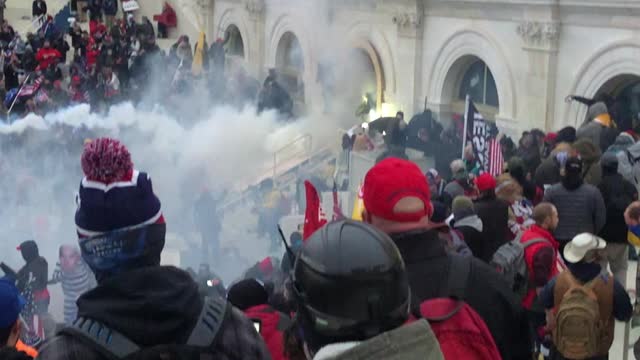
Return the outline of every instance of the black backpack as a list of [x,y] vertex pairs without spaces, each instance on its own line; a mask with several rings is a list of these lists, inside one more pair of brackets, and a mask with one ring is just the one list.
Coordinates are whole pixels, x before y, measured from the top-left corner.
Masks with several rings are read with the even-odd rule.
[[231,310],[231,306],[223,299],[219,297],[207,297],[198,319],[186,343],[182,344],[164,344],[143,348],[119,332],[95,320],[83,317],[76,319],[72,325],[62,329],[57,333],[71,336],[88,345],[110,360],[118,360],[123,359],[132,360],[161,359],[165,360],[194,359],[201,359],[203,355],[211,358],[213,351],[212,346],[224,320]]

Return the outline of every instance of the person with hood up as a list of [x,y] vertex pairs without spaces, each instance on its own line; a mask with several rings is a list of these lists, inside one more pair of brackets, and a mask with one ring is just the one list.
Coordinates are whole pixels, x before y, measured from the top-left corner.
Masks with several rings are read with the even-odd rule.
[[533,222],[531,218],[533,211],[533,206],[531,201],[523,196],[523,191],[521,185],[509,174],[501,174],[496,181],[496,197],[504,201],[509,204],[508,215],[508,227],[510,231],[509,239],[514,240],[517,235],[526,230]]
[[616,127],[616,125],[610,115],[607,106],[604,102],[597,102],[590,106],[588,112],[589,116],[586,123],[583,124],[577,131],[577,139],[589,139],[594,144],[603,152],[612,144],[613,144],[619,132]]
[[615,142],[607,149],[605,153],[612,153],[616,155],[618,159],[618,172],[629,182],[633,183],[632,167],[629,161],[629,155],[627,150],[635,144],[635,140],[633,136],[628,132],[621,132],[616,138]]
[[[550,328],[555,335],[559,328],[553,325],[561,324],[555,317],[562,304],[566,293],[577,286],[589,287],[595,295],[598,305],[600,318],[596,319],[600,332],[594,336],[597,341],[594,352],[591,356],[569,357],[562,354],[563,346],[559,347],[558,342],[553,344],[549,359],[554,360],[584,359],[595,360],[605,360],[609,358],[608,354],[614,339],[614,331],[615,323],[614,319],[625,322],[629,320],[632,314],[632,307],[629,296],[623,285],[613,278],[611,274],[603,271],[599,263],[602,258],[602,251],[607,245],[606,241],[590,233],[582,233],[575,236],[562,251],[569,271],[563,271],[548,283],[540,293],[540,299],[543,305],[550,313]],[[569,348],[571,350],[585,350],[585,346],[579,349]]]
[[471,251],[471,252],[477,259],[483,252],[483,247],[488,241],[483,235],[483,222],[476,214],[472,200],[464,196],[458,196],[453,201],[452,206],[453,218],[450,224],[452,231],[457,232],[464,241]]
[[544,201],[551,203],[555,206],[561,220],[555,231],[554,235],[560,244],[561,249],[577,235],[584,232],[599,233],[606,222],[606,207],[600,191],[594,186],[583,183],[583,163],[580,157],[574,156],[567,159],[563,171],[562,181],[548,189],[544,196]]
[[26,263],[17,273],[4,263],[0,263],[0,267],[8,277],[15,279],[16,285],[22,294],[31,290],[33,294],[34,309],[36,314],[43,314],[47,312],[50,300],[50,295],[47,289],[48,273],[48,264],[45,258],[39,255],[39,251],[37,243],[31,239],[20,244],[17,249],[20,251],[22,256]]
[[460,159],[455,159],[450,165],[451,172],[453,175],[453,180],[446,185],[444,189],[444,193],[448,194],[449,197],[453,199],[459,196],[466,196],[474,199],[477,195],[477,191],[472,185],[464,161]]
[[624,218],[625,211],[632,202],[638,200],[638,193],[634,185],[623,178],[618,172],[618,157],[613,153],[605,153],[601,160],[602,171],[603,175],[602,180],[598,187],[603,198],[606,208],[606,221],[604,226],[598,235],[607,241],[607,246],[604,252],[605,258],[602,264],[603,268],[606,268],[608,263],[614,276],[620,283],[625,284],[627,278],[628,258],[627,229]]
[[[98,138],[86,143],[81,159],[84,176],[77,197],[78,206],[75,219],[82,257],[95,274],[98,286],[78,298],[78,319],[73,326],[63,329],[40,349],[40,358],[46,360],[99,360],[136,354],[156,359],[167,353],[190,354],[192,358],[211,357],[218,359],[270,359],[262,340],[242,313],[220,297],[205,297],[199,293],[198,285],[187,272],[171,266],[160,266],[160,258],[165,242],[166,225],[159,200],[154,192],[149,175],[134,168],[128,149],[119,141],[109,138]],[[110,334],[108,343],[100,334]]]
[[423,319],[408,324],[412,291],[409,290],[409,279],[400,252],[388,235],[364,223],[347,220],[330,223],[319,229],[306,241],[294,267],[291,277],[292,298],[298,309],[294,326],[302,338],[304,352],[308,360],[350,360],[365,359],[416,360],[421,359],[440,360],[444,359],[438,340],[427,321]]
[[54,284],[61,283],[62,289],[64,296],[64,322],[69,327],[77,317],[77,307],[76,302],[80,296],[96,286],[95,279],[93,274],[81,257],[80,250],[75,245],[62,245],[59,249],[59,261],[56,265],[56,269],[53,274],[49,284]]
[[291,318],[285,314],[274,309],[269,303],[269,295],[263,283],[255,279],[245,279],[238,282],[230,287],[227,296],[228,301],[244,313],[253,323],[257,331],[262,337],[265,342],[273,360],[284,360],[288,359],[284,355],[284,348],[283,333],[291,324]]
[[483,244],[483,250],[476,256],[483,261],[489,263],[497,249],[509,240],[508,235],[510,231],[508,226],[509,206],[507,202],[496,197],[496,191],[497,183],[494,177],[487,173],[484,173],[475,179],[475,183],[480,195],[474,202],[476,212],[483,222],[483,234],[488,241]]
[[596,186],[602,181],[602,169],[599,163],[602,153],[598,147],[589,139],[584,138],[578,140],[572,144],[572,154],[575,156],[579,156],[583,161],[583,168],[582,177],[585,183]]
[[[377,164],[366,174],[363,186],[363,195],[364,209],[362,216],[363,220],[390,235],[400,252],[406,265],[412,296],[419,302],[431,299],[450,296],[445,289],[451,275],[464,271],[454,263],[436,232],[430,229],[430,219],[433,214],[429,189],[424,175],[417,165],[409,161],[391,158]],[[493,338],[503,360],[531,359],[531,344],[526,317],[517,299],[502,277],[492,267],[473,257],[467,257],[470,267],[463,300],[480,315],[486,324]],[[505,227],[506,225],[506,205],[505,207]]]

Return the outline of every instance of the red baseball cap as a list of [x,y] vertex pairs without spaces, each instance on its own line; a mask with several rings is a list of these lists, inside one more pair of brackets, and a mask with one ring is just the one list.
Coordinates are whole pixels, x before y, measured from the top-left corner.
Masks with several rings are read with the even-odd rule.
[[475,183],[479,191],[485,191],[493,189],[495,189],[497,184],[495,179],[493,176],[488,173],[483,173],[475,179]]
[[[426,216],[431,216],[432,208],[430,201],[430,191],[426,177],[417,165],[409,161],[396,158],[388,158],[378,163],[366,174],[363,186],[363,202],[368,213],[387,220],[399,222],[416,222]],[[400,200],[408,197],[414,197],[420,199],[424,204],[424,209],[415,213],[400,213],[394,212],[394,208]]]

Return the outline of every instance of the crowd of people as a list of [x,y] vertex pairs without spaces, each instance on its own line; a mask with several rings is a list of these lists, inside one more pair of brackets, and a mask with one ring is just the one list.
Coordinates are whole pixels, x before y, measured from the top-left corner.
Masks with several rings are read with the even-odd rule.
[[[159,264],[168,225],[148,174],[135,169],[128,148],[110,137],[86,141],[81,159],[82,178],[75,217],[78,245],[61,245],[56,272],[49,278],[47,261],[40,255],[35,240],[19,244],[26,265],[17,272],[2,263],[5,278],[0,281],[0,293],[3,358],[81,359],[136,358],[201,358],[204,354],[225,359],[532,359],[606,359],[614,340],[614,321],[629,321],[636,313],[625,286],[630,237],[640,236],[640,206],[632,154],[638,146],[634,131],[623,132],[596,145],[583,129],[609,114],[599,114],[580,129],[566,128],[555,134],[525,133],[517,150],[505,154],[504,173],[496,177],[480,170],[471,157],[451,161],[449,182],[434,168],[425,173],[414,163],[403,158],[401,147],[383,154],[365,176],[362,188],[363,210],[360,221],[340,219],[294,235],[281,260],[268,257],[253,266],[227,288],[208,268],[197,273]],[[48,313],[50,297],[47,287],[60,281],[64,295],[64,323],[56,324]]]
[[[293,104],[288,93],[277,80],[275,72],[271,72],[262,86],[241,67],[233,71],[225,71],[225,43],[230,39],[218,39],[209,47],[205,38],[195,43],[184,34],[165,52],[156,43],[156,35],[166,37],[168,31],[164,22],[158,20],[158,35],[151,20],[144,16],[137,22],[133,14],[127,13],[121,18],[116,17],[118,5],[116,0],[94,1],[73,1],[72,11],[76,14],[67,32],[58,28],[52,16],[48,14],[45,0],[36,0],[33,4],[34,18],[43,20],[35,22],[37,31],[19,35],[5,19],[0,30],[0,46],[2,50],[3,84],[0,94],[3,100],[0,111],[11,121],[31,113],[41,115],[76,104],[90,104],[92,111],[106,112],[109,106],[121,102],[160,104],[168,111],[184,115],[184,111],[193,111],[194,103],[185,104],[187,99],[195,93],[209,101],[201,106],[208,106],[212,103],[225,103],[240,107],[248,103],[257,105],[259,111],[276,109],[285,117],[291,117]],[[88,32],[80,24],[86,23],[88,14]]]
[[[295,360],[404,359],[607,360],[614,340],[615,321],[640,320],[640,306],[634,305],[626,289],[628,264],[640,242],[640,135],[630,126],[618,127],[605,102],[592,101],[584,125],[547,133],[537,129],[524,132],[517,145],[506,136],[499,136],[505,169],[494,177],[480,166],[470,145],[461,153],[464,127],[454,121],[446,130],[427,110],[406,122],[402,112],[343,137],[343,153],[385,148],[363,180],[361,195],[363,210],[355,220],[340,218],[323,225],[311,220],[291,236],[281,259],[268,257],[247,269],[239,280],[227,287],[206,263],[197,272],[159,264],[171,219],[164,217],[161,195],[155,192],[149,174],[135,168],[128,148],[120,141],[64,126],[54,129],[66,142],[48,153],[74,152],[82,145],[75,225],[78,243],[61,245],[53,274],[34,239],[16,244],[26,264],[17,271],[0,262],[0,359],[276,359]],[[0,33],[4,65],[5,109],[8,115],[41,114],[75,103],[87,103],[96,111],[103,111],[116,102],[129,100],[142,105],[151,84],[162,84],[159,97],[200,91],[199,84],[215,99],[240,106],[255,101],[259,111],[276,108],[286,119],[292,116],[293,102],[272,71],[262,87],[241,70],[229,80],[224,75],[224,38],[210,46],[193,44],[183,35],[166,55],[156,46],[153,24],[146,18],[138,25],[131,16],[121,20],[97,5],[113,2],[76,1],[76,12],[89,12],[90,32],[73,23],[67,35],[57,30],[50,16],[38,32],[23,39],[5,22]],[[195,225],[203,238],[203,252],[217,254],[221,221],[215,214],[221,199],[205,192],[197,200]],[[273,210],[259,220],[258,231],[270,237],[272,251],[280,248],[275,225],[288,207],[270,180],[261,189]],[[60,283],[64,297],[62,323],[51,317],[49,287]],[[408,159],[407,148],[435,157],[435,167],[425,172]],[[2,138],[8,154],[25,138],[18,136]],[[42,0],[34,1],[34,17],[47,14]],[[197,69],[194,52],[205,53],[201,71]],[[344,164],[348,157],[339,156],[335,163],[338,177]],[[348,188],[347,178],[337,178],[335,188]],[[374,132],[379,132],[385,140],[377,143]],[[635,286],[640,289],[640,271]]]

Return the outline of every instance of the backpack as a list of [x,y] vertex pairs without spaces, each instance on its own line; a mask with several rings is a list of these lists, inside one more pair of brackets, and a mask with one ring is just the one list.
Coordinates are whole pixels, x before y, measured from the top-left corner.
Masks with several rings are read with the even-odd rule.
[[494,254],[490,263],[498,272],[502,274],[510,287],[513,290],[520,301],[525,297],[529,287],[529,281],[528,270],[524,255],[527,248],[535,244],[544,242],[552,246],[545,238],[536,238],[521,244],[521,233],[515,239],[502,245]]
[[568,275],[571,280],[570,288],[563,296],[555,315],[555,325],[552,329],[553,337],[553,342],[558,352],[566,358],[575,359],[583,359],[597,356],[601,352],[599,347],[603,334],[603,326],[598,302],[598,298],[593,289],[593,285],[598,281],[599,276],[584,284],[579,284],[572,275]]
[[450,240],[446,242],[445,247],[448,253],[455,254],[466,257],[471,257],[473,255],[470,249],[466,243],[464,239],[464,234],[458,230],[452,228],[450,231]]
[[501,359],[500,353],[491,334],[482,318],[464,301],[468,278],[471,271],[472,262],[471,257],[449,256],[450,262],[446,293],[448,297],[429,299],[419,304],[419,308],[413,309],[414,316],[428,320],[446,360],[492,360]]
[[185,344],[165,344],[144,348],[129,339],[124,335],[102,323],[89,318],[80,317],[70,326],[62,329],[57,333],[68,335],[80,340],[91,347],[110,360],[129,359],[127,360],[140,359],[199,359],[203,356],[209,356],[213,351],[211,347],[217,335],[226,316],[231,310],[226,301],[220,297],[206,298],[199,317]]
[[626,157],[619,158],[619,172],[638,189],[640,189],[640,155],[636,145],[632,145],[632,146],[625,150]]

